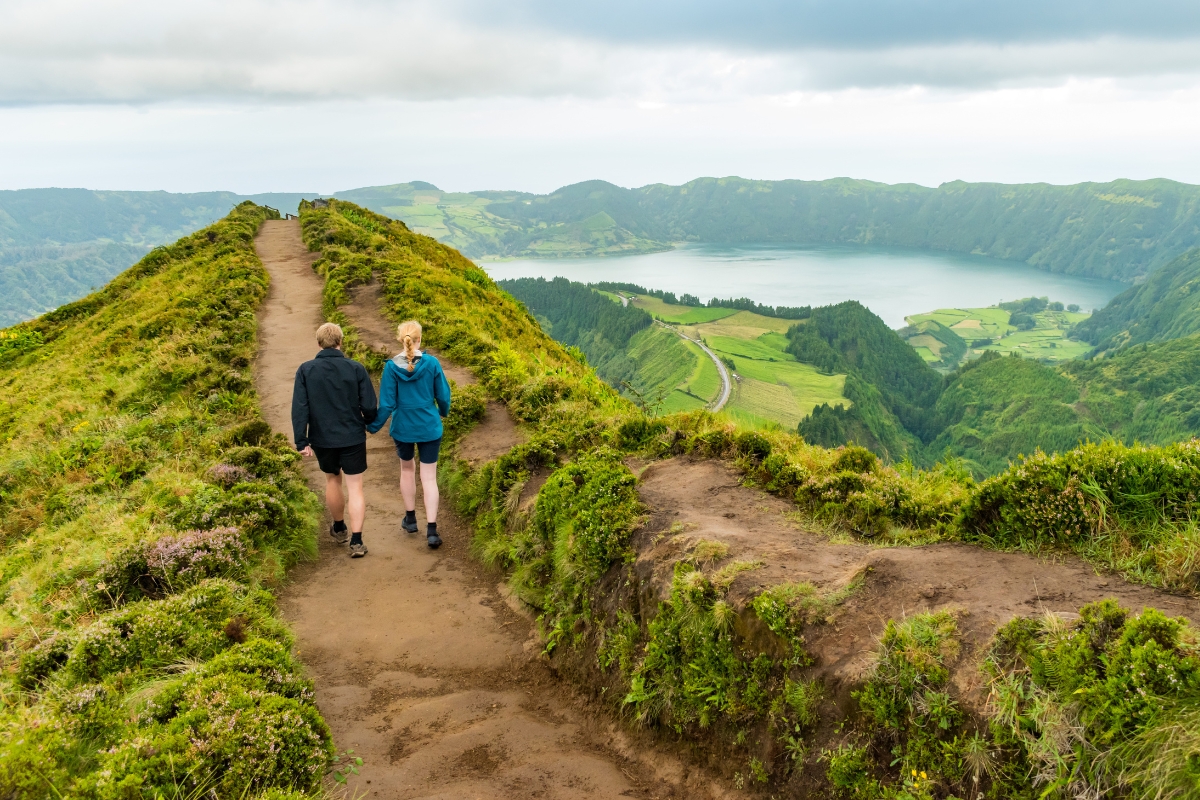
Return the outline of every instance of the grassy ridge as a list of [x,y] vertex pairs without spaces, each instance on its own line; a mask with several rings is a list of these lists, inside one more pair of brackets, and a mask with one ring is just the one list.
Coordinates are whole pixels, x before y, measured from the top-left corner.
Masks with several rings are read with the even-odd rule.
[[253,249],[254,232],[275,213],[246,202],[216,224],[147,256],[101,291],[0,336],[0,597],[0,664],[0,796],[110,798],[252,797],[270,789],[316,790],[333,757],[329,732],[312,702],[312,689],[290,653],[291,636],[277,618],[269,591],[290,564],[315,552],[317,504],[299,474],[295,449],[261,420],[249,370],[255,351],[255,310],[266,293],[267,275]]
[[[954,617],[946,612],[888,622],[872,667],[837,718],[820,720],[822,686],[808,677],[804,630],[835,611],[837,601],[804,584],[767,586],[741,610],[728,597],[729,575],[701,567],[722,555],[717,547],[679,557],[668,598],[639,576],[631,543],[642,509],[626,458],[656,459],[679,454],[726,459],[757,485],[794,501],[800,510],[865,538],[891,543],[959,537],[998,547],[1072,550],[1108,567],[1127,568],[1133,555],[1144,570],[1127,574],[1149,583],[1194,591],[1197,563],[1186,533],[1200,492],[1200,462],[1195,443],[1165,449],[1091,445],[1060,456],[1032,458],[979,485],[953,462],[927,471],[886,466],[860,447],[824,450],[791,435],[740,430],[701,412],[648,419],[538,329],[537,322],[456,253],[346,203],[303,212],[305,235],[333,263],[358,263],[384,284],[392,317],[415,316],[427,323],[430,339],[476,370],[486,391],[505,401],[530,435],[526,442],[471,473],[460,466],[447,475],[451,495],[474,523],[476,553],[506,571],[515,594],[540,610],[546,651],[562,666],[578,673],[630,718],[715,747],[745,765],[736,778],[787,791],[794,776],[809,773],[824,793],[870,800],[983,796],[1016,800],[1094,796],[1162,797],[1164,788],[1196,792],[1194,706],[1200,699],[1200,665],[1191,628],[1151,611],[1136,616],[1106,603],[1084,607],[1078,620],[1017,620],[990,646],[988,679],[1000,705],[983,713],[962,707],[949,667],[963,649]],[[539,469],[551,472],[531,510],[520,505],[529,478]],[[739,632],[750,618],[764,629],[749,638]]]

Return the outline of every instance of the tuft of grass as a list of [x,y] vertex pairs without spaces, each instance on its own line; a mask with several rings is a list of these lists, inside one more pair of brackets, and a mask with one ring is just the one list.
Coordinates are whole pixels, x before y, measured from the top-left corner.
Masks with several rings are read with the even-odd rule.
[[699,540],[694,544],[689,555],[692,560],[699,564],[708,564],[717,562],[727,557],[729,550],[728,544],[713,540]]

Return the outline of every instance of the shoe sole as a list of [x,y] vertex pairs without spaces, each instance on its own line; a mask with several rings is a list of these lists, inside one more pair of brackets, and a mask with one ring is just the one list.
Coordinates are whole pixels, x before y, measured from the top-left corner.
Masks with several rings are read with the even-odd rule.
[[364,550],[352,552],[350,555],[351,558],[359,558],[363,557],[367,554],[367,550]]
[[441,545],[441,540],[436,543],[427,541],[427,546],[431,549],[438,549]]
[[410,528],[402,524],[402,530],[406,533],[411,534],[415,534],[419,528],[415,525]]

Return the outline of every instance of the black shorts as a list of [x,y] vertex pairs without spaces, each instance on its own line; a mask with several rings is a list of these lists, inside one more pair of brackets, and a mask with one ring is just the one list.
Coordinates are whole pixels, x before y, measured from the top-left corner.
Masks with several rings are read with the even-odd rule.
[[343,447],[325,448],[313,446],[312,448],[316,456],[322,472],[332,475],[343,473],[347,475],[357,475],[366,471],[367,465],[366,442],[360,444]]
[[437,462],[442,438],[431,441],[416,443],[406,443],[398,440],[394,440],[397,453],[400,459],[408,462],[414,458],[414,448],[419,455],[421,464],[433,464]]

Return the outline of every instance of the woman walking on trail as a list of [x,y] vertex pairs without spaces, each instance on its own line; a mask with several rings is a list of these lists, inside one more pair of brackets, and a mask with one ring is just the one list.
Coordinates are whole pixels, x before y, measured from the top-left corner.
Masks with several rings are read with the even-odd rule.
[[435,550],[442,543],[437,531],[439,496],[437,484],[437,463],[443,431],[442,419],[449,414],[451,400],[450,387],[440,364],[436,358],[420,350],[422,328],[418,322],[409,320],[398,326],[398,338],[404,350],[385,365],[380,384],[380,401],[376,417],[367,429],[376,434],[392,416],[390,430],[401,464],[401,492],[407,512],[401,526],[407,533],[415,533],[418,529],[416,514],[416,468],[414,454],[419,458],[421,480],[427,524],[427,545]]

